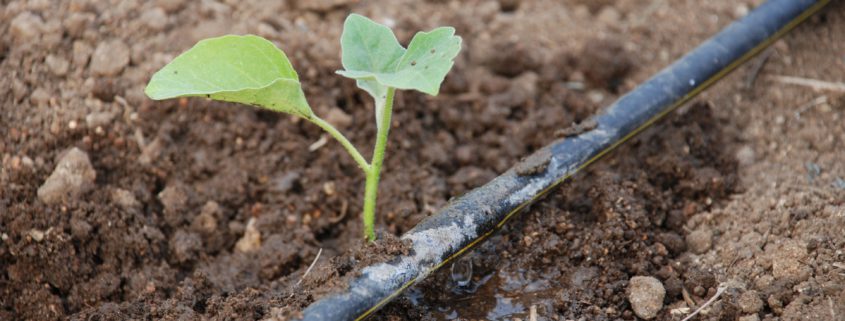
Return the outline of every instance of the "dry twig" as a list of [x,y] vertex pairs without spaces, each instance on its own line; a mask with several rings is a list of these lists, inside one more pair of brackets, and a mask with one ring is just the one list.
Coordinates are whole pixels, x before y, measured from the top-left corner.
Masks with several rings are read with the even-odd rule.
[[841,82],[831,82],[814,79],[797,77],[787,76],[780,76],[776,75],[771,77],[776,81],[781,83],[809,87],[818,91],[826,90],[831,91],[845,92],[845,83]]
[[795,117],[800,120],[801,114],[816,106],[824,104],[828,102],[828,98],[825,94],[821,96],[817,97],[811,101],[806,103],[798,108],[798,111],[795,112]]
[[305,272],[295,286],[299,286],[301,283],[305,278],[311,271],[317,262],[321,255],[323,249],[321,247],[315,257],[315,258],[306,270]]
[[705,308],[709,306],[715,302],[728,288],[728,286],[724,283],[719,285],[717,292],[707,301],[698,308],[691,314],[686,317],[681,321],[687,321],[698,314],[699,313]]
[[747,78],[746,77],[745,88],[750,90],[753,86],[760,72],[767,61],[774,51],[774,50],[770,48],[764,51],[758,58],[754,63],[751,68],[752,68]]

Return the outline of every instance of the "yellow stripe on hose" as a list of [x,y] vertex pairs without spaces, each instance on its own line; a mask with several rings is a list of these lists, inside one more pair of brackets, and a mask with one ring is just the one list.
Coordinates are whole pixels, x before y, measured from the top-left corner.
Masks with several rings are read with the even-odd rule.
[[[604,156],[614,149],[656,122],[708,88],[747,61],[758,54],[767,47],[828,4],[832,0],[823,0],[816,3],[761,43],[705,81],[675,102],[668,108],[664,110],[613,144],[585,162],[574,170],[511,211],[494,227],[431,269],[429,273],[437,270],[449,262],[458,257],[497,231],[513,216],[527,206],[543,196],[576,173]],[[397,296],[406,289],[415,283],[416,279],[408,282],[359,316],[354,320],[359,321],[368,317],[374,312]]]

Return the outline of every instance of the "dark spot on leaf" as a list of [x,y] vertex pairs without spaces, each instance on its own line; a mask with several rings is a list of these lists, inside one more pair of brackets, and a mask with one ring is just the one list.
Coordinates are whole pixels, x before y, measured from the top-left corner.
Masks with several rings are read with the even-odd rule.
[[175,75],[178,74],[178,71],[174,70],[173,74]]
[[416,61],[412,61],[411,64],[411,66],[415,66],[416,65]]
[[434,54],[436,51],[435,47],[434,49],[433,47],[430,51],[431,54]]

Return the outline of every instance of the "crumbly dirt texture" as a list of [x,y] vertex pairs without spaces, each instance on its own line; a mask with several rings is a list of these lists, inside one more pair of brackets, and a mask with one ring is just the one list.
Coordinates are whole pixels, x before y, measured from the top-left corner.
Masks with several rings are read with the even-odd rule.
[[[0,320],[285,319],[354,276],[359,267],[408,250],[396,238],[451,199],[484,183],[555,138],[555,132],[581,122],[762,1],[505,0],[431,1],[188,1],[0,0]],[[841,92],[782,83],[776,76],[796,76],[830,82],[845,82],[845,5],[840,0],[773,45],[758,73],[746,66],[532,206],[485,243],[416,286],[376,315],[380,320],[529,320],[637,320],[629,299],[629,280],[636,276],[657,278],[664,288],[663,305],[652,320],[678,320],[722,289],[720,299],[700,313],[696,320],[842,320],[845,316],[845,106]],[[336,125],[368,156],[375,133],[371,99],[350,81],[333,74],[340,66],[339,39],[343,19],[352,11],[392,26],[403,44],[418,30],[453,25],[466,44],[437,98],[407,91],[398,94],[379,198],[377,221],[383,241],[373,246],[361,242],[360,213],[364,176],[337,143],[316,144],[323,136],[317,127],[283,114],[197,99],[153,102],[142,94],[151,74],[200,39],[229,33],[262,35],[278,44],[294,62],[314,111]],[[310,274],[303,274],[323,249]]]

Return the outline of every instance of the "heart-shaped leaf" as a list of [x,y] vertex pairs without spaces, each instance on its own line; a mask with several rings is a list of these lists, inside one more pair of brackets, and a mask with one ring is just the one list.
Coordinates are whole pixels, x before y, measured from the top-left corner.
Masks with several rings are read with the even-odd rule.
[[220,37],[203,40],[155,73],[145,89],[145,93],[152,99],[159,100],[180,97],[204,97],[216,100],[247,104],[309,118],[313,115],[302,90],[297,74],[285,54],[268,40],[254,35],[239,36],[228,35]]
[[358,80],[358,86],[367,91],[378,100],[386,91],[386,87],[417,90],[432,95],[437,95],[441,84],[450,69],[461,47],[461,38],[455,35],[455,29],[450,27],[437,28],[429,32],[420,32],[415,35],[406,50],[400,45],[390,29],[365,17],[353,14],[347,18],[341,38],[342,62],[345,69],[337,72],[341,75]]

